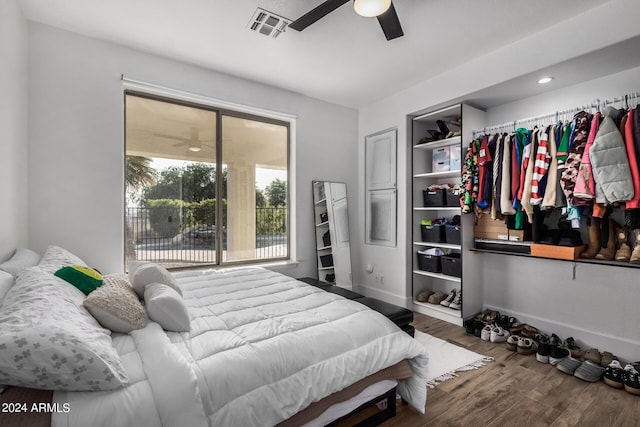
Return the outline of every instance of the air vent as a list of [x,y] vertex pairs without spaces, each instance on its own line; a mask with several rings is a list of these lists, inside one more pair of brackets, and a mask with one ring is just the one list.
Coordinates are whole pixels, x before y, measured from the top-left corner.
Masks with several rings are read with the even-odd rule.
[[278,37],[286,28],[291,22],[291,20],[280,16],[266,10],[258,8],[254,14],[247,27],[251,30],[264,35],[274,38]]

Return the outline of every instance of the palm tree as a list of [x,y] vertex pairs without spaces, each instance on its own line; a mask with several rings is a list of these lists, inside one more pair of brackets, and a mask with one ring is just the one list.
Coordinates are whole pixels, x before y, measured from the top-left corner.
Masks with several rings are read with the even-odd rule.
[[[144,187],[152,185],[156,183],[157,173],[155,169],[151,166],[151,159],[146,157],[138,156],[126,156],[126,171],[125,180],[127,192],[130,200],[133,201],[138,198],[136,193]],[[131,222],[127,219],[126,224],[126,256],[127,260],[134,260],[137,258],[135,249],[136,245]]]
[[156,170],[151,167],[151,159],[146,157],[138,156],[126,156],[126,185],[129,192],[135,191],[147,186],[155,184],[157,175]]

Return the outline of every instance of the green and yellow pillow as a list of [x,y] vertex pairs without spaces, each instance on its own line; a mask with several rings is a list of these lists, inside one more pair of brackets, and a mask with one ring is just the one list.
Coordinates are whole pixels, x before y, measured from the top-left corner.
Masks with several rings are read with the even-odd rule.
[[54,275],[68,282],[85,294],[88,295],[103,284],[103,276],[96,270],[89,267],[77,265],[63,267],[56,271]]

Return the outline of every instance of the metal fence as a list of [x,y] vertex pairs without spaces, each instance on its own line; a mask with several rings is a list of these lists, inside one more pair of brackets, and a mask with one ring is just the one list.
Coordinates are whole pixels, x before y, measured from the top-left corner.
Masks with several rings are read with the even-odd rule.
[[[141,260],[159,263],[168,267],[181,267],[200,264],[211,264],[216,262],[216,236],[215,224],[205,224],[196,220],[189,208],[154,207],[150,208],[128,207],[126,211],[126,237],[127,245],[126,252],[127,260]],[[288,257],[287,234],[287,209],[283,207],[257,207],[256,212],[256,224],[255,253],[253,258],[245,256],[243,260],[261,260]],[[222,238],[223,261],[236,260],[233,253],[227,252],[227,236],[225,231]]]

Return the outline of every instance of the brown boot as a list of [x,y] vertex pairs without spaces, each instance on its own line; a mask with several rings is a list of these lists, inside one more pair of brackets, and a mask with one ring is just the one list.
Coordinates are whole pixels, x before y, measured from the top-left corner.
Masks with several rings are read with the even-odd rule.
[[628,231],[626,227],[621,227],[616,224],[615,231],[616,238],[617,242],[617,250],[615,254],[615,261],[630,261],[631,251],[628,241]]
[[640,263],[640,229],[635,229],[631,231],[634,233],[635,240],[635,245],[632,253],[630,258],[630,262],[635,263]]
[[607,246],[600,248],[599,253],[595,257],[596,259],[603,260],[613,260],[615,255],[615,236],[614,231],[615,223],[610,220],[608,225],[609,229],[607,239]]
[[600,226],[592,220],[591,225],[588,226],[588,246],[587,250],[581,253],[581,258],[593,259],[598,253],[600,249]]

